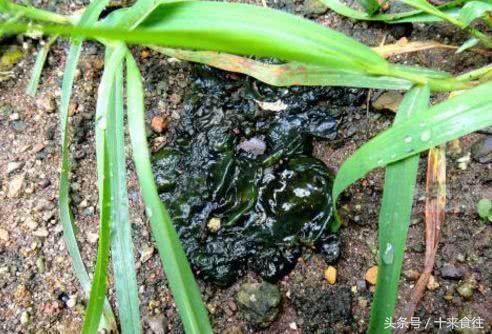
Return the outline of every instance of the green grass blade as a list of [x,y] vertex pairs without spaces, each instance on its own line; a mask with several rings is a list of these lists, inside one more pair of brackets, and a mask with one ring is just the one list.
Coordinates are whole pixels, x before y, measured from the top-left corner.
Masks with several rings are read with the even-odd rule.
[[139,25],[139,29],[160,32],[167,46],[229,52],[246,55],[254,54],[260,56],[274,56],[282,59],[299,61],[331,66],[351,66],[362,71],[376,70],[382,68],[386,69],[387,63],[383,58],[366,46],[340,33],[315,23],[283,12],[262,7],[233,3],[222,3],[203,1],[187,1],[161,4]]
[[[111,168],[109,159],[104,159],[104,169],[103,174],[105,178],[103,181],[103,188],[99,190],[101,194],[100,203],[100,227],[96,266],[91,289],[88,306],[86,311],[82,333],[85,334],[95,334],[98,330],[98,325],[100,321],[103,309],[106,289],[106,280],[107,268],[109,260],[110,238],[111,216],[111,182],[110,173]],[[105,141],[103,151],[98,153],[107,157],[108,153],[108,146]]]
[[[363,177],[372,170],[406,158],[435,146],[457,138],[482,128],[492,125],[492,93],[492,81],[483,84],[467,91],[458,96],[436,105],[416,115],[410,119],[399,122],[377,136],[358,149],[341,167],[334,181],[333,198],[335,203],[341,193],[351,184]],[[333,231],[339,228],[340,219],[332,227]]]
[[[201,1],[185,1],[159,5],[134,31],[119,28],[85,28],[65,26],[36,26],[31,28],[40,31],[97,38],[171,47],[219,51],[247,55],[264,56],[334,67],[338,69],[343,68],[364,73],[388,75],[389,63],[370,48],[340,33],[299,17],[276,10],[244,4]],[[14,29],[16,25],[3,26]]]
[[[384,189],[379,218],[379,254],[378,275],[375,293],[371,309],[371,316],[368,333],[375,334],[390,333],[391,329],[384,325],[387,319],[392,318],[397,300],[398,286],[410,219],[419,160],[419,153],[410,157],[388,165],[386,169]],[[427,110],[430,97],[430,91],[428,87],[418,87],[407,92],[399,107],[395,121],[397,125],[401,120],[410,119],[413,115]]]
[[54,35],[55,36],[50,37],[48,41],[41,47],[39,51],[32,71],[31,78],[28,84],[26,89],[26,93],[31,96],[35,96],[37,91],[41,75],[49,50],[52,45],[56,40],[58,36]]
[[127,87],[128,121],[130,135],[133,151],[133,157],[145,206],[150,222],[153,236],[157,245],[163,266],[180,315],[187,334],[207,334],[212,333],[206,310],[202,301],[200,292],[191,270],[177,234],[170,217],[164,205],[158,195],[152,171],[145,130],[143,90],[142,80],[137,65],[129,52],[127,58]]
[[[70,166],[68,115],[69,106],[76,69],[82,46],[82,40],[72,40],[66,62],[62,84],[62,91],[59,112],[61,135],[61,155],[62,163],[60,175],[59,198],[59,205],[60,221],[63,227],[64,234],[64,238],[69,254],[71,258],[74,271],[86,295],[89,295],[91,287],[91,281],[81,257],[75,234],[72,212],[71,213],[69,191],[70,185],[69,176],[71,167]],[[101,319],[100,328],[105,328],[112,329],[116,328],[116,322],[109,303],[106,299],[104,306],[104,317]],[[97,19],[99,12],[104,8],[94,1],[84,13],[81,20],[83,24],[89,24]]]
[[376,0],[357,0],[358,3],[366,10],[367,14],[371,16],[373,15],[380,9],[380,5],[378,1]]
[[62,24],[67,24],[72,23],[71,18],[48,11],[32,7],[33,6],[24,6],[16,4],[6,0],[0,0],[0,12],[5,13],[9,13],[15,16],[19,15],[33,20],[42,21],[53,23]]
[[361,74],[357,72],[341,71],[319,66],[292,62],[284,64],[269,64],[243,57],[210,51],[193,51],[155,47],[151,48],[168,56],[180,59],[204,64],[224,70],[248,75],[273,86],[290,86],[294,85],[317,86],[321,85],[355,87],[365,88],[407,90],[413,85],[410,81],[402,79],[390,77],[380,77]]
[[[338,0],[320,0],[332,10],[339,14],[356,20],[375,21],[383,21],[387,23],[396,23],[411,22],[415,23],[428,22],[435,22],[442,21],[442,19],[436,16],[427,14],[424,10],[412,10],[400,13],[386,13],[374,15],[370,15],[364,12],[356,10],[346,5]],[[441,6],[436,7],[450,16],[457,17],[460,9],[456,7],[466,1],[460,0],[455,0]]]
[[126,174],[125,146],[124,141],[124,119],[123,96],[123,64],[121,64],[116,71],[114,86],[114,105],[109,116],[107,127],[109,152],[108,156],[111,161],[112,171],[112,219],[111,240],[112,260],[120,326],[123,333],[141,333],[138,291],[130,221],[129,220]]
[[[59,196],[59,209],[60,221],[63,227],[64,240],[71,259],[75,274],[78,279],[85,294],[89,295],[91,284],[91,280],[82,259],[75,234],[72,212],[70,206],[70,198],[69,193],[70,185],[69,176],[71,167],[70,162],[69,142],[68,113],[70,98],[76,69],[81,49],[81,42],[72,42],[67,58],[62,85],[62,91],[59,111],[61,134],[61,155],[62,163],[60,175]],[[116,323],[108,301],[106,300],[104,310],[105,317],[101,320],[100,328],[116,328]]]
[[492,48],[492,38],[489,36],[474,28],[468,26],[469,22],[465,22],[460,19],[465,18],[463,19],[468,20],[476,14],[474,10],[482,10],[487,11],[487,9],[482,6],[469,7],[466,9],[464,8],[459,11],[459,15],[460,16],[456,17],[445,12],[434,6],[425,0],[400,0],[406,4],[421,10],[427,13],[440,18],[443,20],[448,22],[463,30],[465,30],[471,35],[476,38],[480,40],[483,45],[489,48]]
[[92,334],[97,332],[97,324],[100,320],[103,308],[103,301],[106,288],[107,265],[109,261],[110,237],[110,231],[112,224],[112,218],[111,209],[112,205],[111,192],[113,179],[111,172],[113,168],[108,151],[108,140],[107,135],[108,119],[114,107],[114,84],[116,72],[121,65],[126,49],[124,45],[122,45],[111,52],[107,51],[106,64],[98,91],[98,96],[96,108],[96,147],[100,216],[100,227],[98,252],[95,271],[88,305],[85,316],[83,331],[84,334]]
[[492,1],[473,1],[466,3],[460,11],[458,19],[462,22],[467,26],[475,20],[481,17],[485,14],[492,11]]
[[[203,49],[245,55],[265,56],[307,64],[323,66],[338,71],[344,71],[366,75],[389,76],[409,80],[416,84],[429,84],[432,90],[439,91],[465,89],[469,87],[468,83],[436,79],[420,71],[414,71],[401,66],[392,65],[370,48],[342,34],[301,18],[282,12],[250,5],[201,1],[188,1],[159,5],[135,31],[128,28],[109,27],[90,28],[63,26],[35,26],[35,29],[43,32],[100,39],[106,44],[115,44],[114,40],[141,44],[182,48]],[[23,25],[2,26],[17,31],[27,31],[30,27]]]

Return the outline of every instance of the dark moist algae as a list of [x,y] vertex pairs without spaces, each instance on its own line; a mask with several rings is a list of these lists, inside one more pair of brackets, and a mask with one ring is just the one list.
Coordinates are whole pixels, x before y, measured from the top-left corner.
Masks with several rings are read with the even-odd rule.
[[240,272],[249,268],[269,280],[277,279],[292,269],[305,247],[322,253],[328,263],[335,261],[339,255],[339,241],[337,236],[327,231],[333,215],[331,195],[332,177],[323,163],[311,156],[313,138],[334,139],[336,135],[337,117],[349,108],[360,105],[365,93],[352,89],[314,87],[272,88],[250,78],[211,69],[204,66],[195,66],[194,80],[184,101],[184,110],[170,131],[171,143],[154,156],[154,171],[160,196],[167,206],[192,266],[203,278],[219,285],[227,285],[233,282]]

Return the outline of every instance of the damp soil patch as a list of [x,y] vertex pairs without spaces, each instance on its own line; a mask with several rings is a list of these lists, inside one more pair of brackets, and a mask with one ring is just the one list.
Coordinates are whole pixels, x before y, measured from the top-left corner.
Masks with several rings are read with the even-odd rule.
[[227,73],[196,64],[193,71],[191,85],[185,97],[182,111],[169,130],[170,142],[153,156],[153,165],[161,200],[166,204],[192,266],[203,279],[222,286],[229,285],[246,270],[251,270],[270,281],[278,279],[290,271],[304,250],[321,253],[328,264],[335,262],[341,254],[338,236],[328,231],[333,218],[331,191],[333,176],[324,164],[312,156],[313,140],[335,141],[342,116],[359,108],[365,99],[365,91],[347,88],[309,87],[274,88],[245,76]]

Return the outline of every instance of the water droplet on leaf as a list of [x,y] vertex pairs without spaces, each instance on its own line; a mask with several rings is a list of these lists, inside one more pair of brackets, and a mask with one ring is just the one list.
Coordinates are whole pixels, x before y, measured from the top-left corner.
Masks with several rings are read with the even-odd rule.
[[424,142],[429,141],[431,138],[431,130],[428,129],[428,130],[423,131],[420,137],[420,139]]
[[391,243],[388,243],[387,242],[386,247],[382,256],[382,259],[385,264],[392,264],[394,259],[394,251],[393,247]]

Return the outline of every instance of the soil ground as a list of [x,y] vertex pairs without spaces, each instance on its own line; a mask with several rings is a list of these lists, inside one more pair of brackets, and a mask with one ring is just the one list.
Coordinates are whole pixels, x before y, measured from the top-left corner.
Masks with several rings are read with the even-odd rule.
[[[59,99],[62,72],[66,57],[67,43],[59,40],[50,52],[38,94],[34,99],[24,93],[39,44],[27,38],[11,40],[3,43],[24,45],[27,55],[14,69],[14,78],[0,82],[0,264],[0,333],[79,333],[86,301],[73,273],[63,240],[57,210],[58,170],[60,166],[58,116],[52,102]],[[382,190],[383,172],[378,170],[347,190],[342,202],[348,224],[341,229],[342,255],[336,266],[338,272],[336,285],[329,286],[322,275],[326,265],[317,255],[305,256],[290,274],[279,282],[282,294],[281,312],[267,329],[255,330],[243,318],[234,297],[242,283],[261,280],[252,273],[238,279],[237,283],[226,289],[219,289],[208,283],[199,282],[217,333],[362,333],[366,331],[373,289],[364,279],[367,269],[376,264],[377,234],[377,218]],[[484,319],[484,328],[473,332],[492,333],[492,226],[479,220],[475,206],[481,198],[492,198],[492,163],[462,162],[470,151],[471,145],[486,134],[471,134],[461,139],[448,153],[448,198],[445,223],[433,275],[437,284],[426,292],[416,314],[422,321],[465,317]],[[84,48],[71,107],[71,125],[74,130],[73,153],[72,198],[80,244],[85,262],[91,270],[94,266],[98,227],[96,173],[93,129],[96,91],[103,66],[103,49],[94,43],[87,43]],[[150,333],[183,333],[150,234],[132,165],[129,161],[128,184],[138,272],[139,291],[145,330]],[[405,32],[410,40],[433,40],[456,45],[466,40],[466,36],[445,24],[415,25],[411,33],[406,29],[379,24],[354,23],[328,11],[314,14],[310,3],[296,2],[266,2],[270,6],[288,10],[345,33],[371,46],[395,42]],[[180,112],[182,97],[189,84],[190,64],[174,61],[145,49],[135,48],[145,80],[148,123],[154,116],[171,117]],[[320,142],[316,144],[316,156],[335,172],[347,156],[363,143],[391,124],[394,115],[390,112],[374,110],[370,105],[360,105],[360,112],[347,116],[337,142]],[[399,310],[407,298],[423,265],[425,245],[423,216],[425,187],[426,156],[422,155],[417,190],[400,287]],[[435,49],[398,57],[392,61],[427,66],[458,73],[490,62],[490,58],[474,53],[454,54],[452,50]],[[55,5],[51,2],[35,4],[67,13],[82,7],[81,3]],[[467,299],[457,292],[458,287],[471,280],[477,283]],[[427,333],[451,333],[452,329],[435,327],[413,331]],[[153,148],[165,144],[165,134],[151,136]],[[460,274],[451,280],[445,269],[450,267]],[[329,330],[317,329],[312,323],[324,324]],[[370,96],[373,101],[382,93],[374,90]],[[337,308],[349,310],[335,317]],[[14,185],[20,186],[17,192],[9,193]],[[114,306],[113,289],[108,294]],[[8,173],[9,166],[16,169]]]

